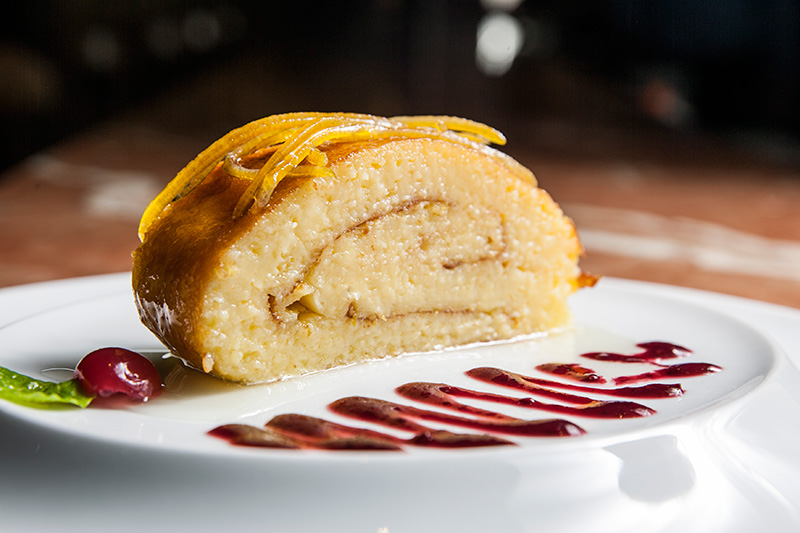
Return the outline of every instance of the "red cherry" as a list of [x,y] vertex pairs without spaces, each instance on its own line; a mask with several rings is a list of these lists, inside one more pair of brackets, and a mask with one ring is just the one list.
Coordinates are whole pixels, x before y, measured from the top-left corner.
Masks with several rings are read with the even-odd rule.
[[159,395],[162,387],[161,378],[154,364],[142,355],[126,349],[113,347],[99,349],[88,354],[78,363],[74,376],[87,394],[106,398],[115,394],[124,394],[130,399],[144,402],[155,396]]

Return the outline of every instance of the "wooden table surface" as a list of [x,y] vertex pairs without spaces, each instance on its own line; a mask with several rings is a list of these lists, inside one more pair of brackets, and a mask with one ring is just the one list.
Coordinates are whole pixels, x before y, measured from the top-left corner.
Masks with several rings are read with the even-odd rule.
[[[602,128],[573,128],[557,123],[539,123],[506,131],[511,141],[506,150],[532,169],[541,183],[575,221],[586,250],[584,269],[596,274],[677,285],[726,293],[800,308],[800,169],[773,165],[724,145],[666,141],[645,142],[639,137],[612,134]],[[233,89],[201,90],[195,86],[195,93],[171,93],[141,110],[113,118],[35,155],[5,172],[0,181],[0,286],[130,270],[131,252],[138,244],[137,222],[144,207],[188,160],[226,130],[197,126],[199,119],[179,112],[187,100],[202,108],[202,98],[213,99]],[[269,113],[249,116],[245,105],[226,116],[228,128]],[[571,153],[570,144],[584,148]],[[287,107],[269,112],[297,110]]]

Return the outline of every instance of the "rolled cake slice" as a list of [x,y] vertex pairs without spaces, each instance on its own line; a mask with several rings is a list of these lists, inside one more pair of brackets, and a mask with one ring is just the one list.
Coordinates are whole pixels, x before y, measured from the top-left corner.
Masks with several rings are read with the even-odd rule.
[[573,225],[525,167],[486,144],[505,142],[499,132],[471,121],[447,117],[375,117],[367,115],[304,113],[272,116],[229,133],[191,162],[147,209],[140,225],[141,246],[134,253],[133,282],[140,318],[173,353],[194,367],[227,380],[248,383],[271,381],[371,359],[556,330],[569,325],[568,295],[593,281],[577,267],[581,248]]

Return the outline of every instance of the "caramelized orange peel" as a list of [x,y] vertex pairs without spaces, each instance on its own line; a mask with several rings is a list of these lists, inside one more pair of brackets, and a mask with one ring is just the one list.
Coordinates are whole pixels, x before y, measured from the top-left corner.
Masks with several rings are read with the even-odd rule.
[[[251,182],[240,198],[232,214],[235,219],[252,210],[264,208],[280,181],[286,177],[331,177],[334,173],[329,167],[324,147],[336,144],[395,138],[433,138],[480,148],[490,144],[504,145],[506,140],[502,133],[484,124],[467,119],[448,116],[400,116],[387,118],[365,114],[304,112],[275,115],[254,121],[232,131],[213,143],[179,172],[176,176],[146,208],[139,225],[139,237],[143,242],[148,229],[167,207],[193,190],[219,165],[231,176]],[[492,150],[493,155],[504,158],[516,173],[528,181],[535,181],[530,171],[509,157]],[[242,164],[244,159],[253,156],[267,159],[260,168],[250,168]]]

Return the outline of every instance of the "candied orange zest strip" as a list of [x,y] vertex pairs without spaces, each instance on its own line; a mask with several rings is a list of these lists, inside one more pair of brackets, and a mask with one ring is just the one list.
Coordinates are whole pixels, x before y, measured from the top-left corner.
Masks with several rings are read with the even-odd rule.
[[147,229],[168,205],[185,195],[202,182],[216,165],[233,148],[242,144],[270,126],[281,124],[283,129],[298,124],[303,124],[321,113],[293,113],[263,118],[249,123],[233,130],[213,143],[199,154],[175,176],[165,188],[146,208],[141,219],[139,229],[139,238],[143,241]]
[[334,172],[329,167],[312,165],[302,165],[297,167],[288,173],[287,177],[309,178],[310,177],[335,177]]
[[328,163],[328,159],[326,154],[317,148],[312,148],[309,153],[306,157],[307,162],[313,165],[320,166],[326,166]]
[[471,120],[458,117],[442,116],[396,116],[389,120],[396,121],[410,127],[418,127],[425,126],[438,129],[442,131],[450,130],[461,134],[476,141],[486,144],[506,145],[506,137],[499,131],[484,124]]
[[240,179],[251,180],[256,177],[260,169],[256,168],[246,168],[240,164],[241,158],[247,155],[254,155],[269,151],[273,152],[279,148],[281,143],[285,142],[288,137],[296,132],[296,128],[275,132],[271,131],[261,134],[231,151],[223,158],[223,169],[229,174]]
[[326,141],[335,138],[336,132],[343,128],[364,128],[364,124],[359,121],[351,121],[334,116],[320,118],[307,124],[297,135],[283,144],[269,159],[243,194],[236,206],[233,214],[234,218],[240,217],[253,205],[260,208],[265,205],[274,189],[283,177],[300,163],[310,152],[314,148]]
[[[492,144],[504,145],[506,140],[502,133],[486,125],[467,119],[445,116],[401,116],[389,118],[353,113],[312,113],[278,114],[251,122],[230,132],[212,144],[181,170],[157,197],[147,207],[140,222],[139,237],[143,241],[149,227],[171,203],[180,199],[200,184],[220,162],[228,174],[251,182],[234,209],[234,217],[240,217],[252,208],[260,209],[266,204],[275,188],[284,177],[333,177],[327,158],[319,146],[325,143],[342,143],[395,137],[440,139],[476,147]],[[535,179],[529,170],[501,152],[490,151],[492,155],[503,158],[518,175],[535,183]],[[261,168],[248,168],[241,165],[242,158],[271,151],[271,155]]]

